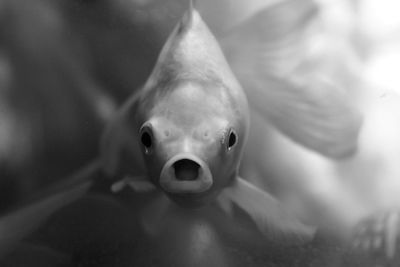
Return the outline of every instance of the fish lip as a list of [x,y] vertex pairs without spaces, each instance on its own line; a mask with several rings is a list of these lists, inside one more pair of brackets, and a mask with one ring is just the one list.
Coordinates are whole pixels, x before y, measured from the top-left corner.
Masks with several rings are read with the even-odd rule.
[[[213,182],[213,178],[210,169],[206,163],[201,159],[195,155],[188,153],[181,153],[175,156],[174,156],[167,161],[164,165],[161,171],[160,178],[159,182],[162,189],[167,192],[171,194],[194,194],[201,193],[206,191],[212,186]],[[187,180],[176,180],[173,164],[178,161],[183,159],[187,159],[191,160],[195,162],[200,166],[199,171],[199,178],[195,180],[185,181]]]

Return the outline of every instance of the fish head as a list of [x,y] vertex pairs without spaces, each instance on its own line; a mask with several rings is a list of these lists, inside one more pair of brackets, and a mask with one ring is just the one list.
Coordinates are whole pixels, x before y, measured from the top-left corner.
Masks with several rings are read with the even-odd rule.
[[196,10],[192,9],[183,18],[171,35],[161,52],[153,72],[144,86],[137,104],[135,111],[139,145],[141,146],[144,160],[150,180],[173,200],[183,206],[192,206],[201,205],[210,201],[236,177],[249,126],[249,113],[246,95],[230,69],[216,40],[207,27]]
[[212,81],[187,80],[177,82],[163,97],[156,93],[147,96],[153,100],[142,101],[140,116],[139,140],[148,174],[151,181],[165,192],[172,200],[184,206],[195,206],[204,204],[215,198],[219,191],[228,185],[236,177],[239,163],[247,135],[248,123],[248,113],[245,99],[235,99],[230,90],[223,83]]

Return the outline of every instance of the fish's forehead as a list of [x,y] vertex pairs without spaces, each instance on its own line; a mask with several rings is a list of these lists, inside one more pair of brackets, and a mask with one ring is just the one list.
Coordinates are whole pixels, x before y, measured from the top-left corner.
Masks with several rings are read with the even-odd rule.
[[192,128],[204,124],[211,123],[224,124],[220,126],[224,127],[226,123],[234,120],[234,112],[232,109],[234,105],[227,89],[219,85],[214,85],[194,83],[181,83],[162,97],[152,110],[152,114],[156,117],[162,117],[173,123],[182,127],[188,127]]

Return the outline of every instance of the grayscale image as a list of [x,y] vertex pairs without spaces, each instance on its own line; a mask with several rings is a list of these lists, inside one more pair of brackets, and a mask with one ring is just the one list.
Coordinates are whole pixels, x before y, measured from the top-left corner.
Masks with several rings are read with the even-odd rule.
[[393,0],[7,0],[0,0],[0,267],[9,267],[358,267],[388,267],[400,265],[400,72],[400,2]]

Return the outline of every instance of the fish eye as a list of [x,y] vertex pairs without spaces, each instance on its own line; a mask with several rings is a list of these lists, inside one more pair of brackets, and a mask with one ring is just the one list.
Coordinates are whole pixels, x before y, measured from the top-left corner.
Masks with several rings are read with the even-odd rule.
[[140,129],[140,133],[141,135],[140,140],[144,148],[144,152],[147,154],[149,154],[153,145],[153,137],[151,128],[149,125],[145,125]]
[[234,147],[237,142],[237,136],[236,132],[232,129],[230,129],[228,133],[227,140],[228,140],[227,145],[227,150],[229,151]]

